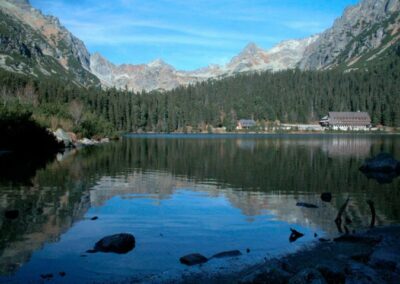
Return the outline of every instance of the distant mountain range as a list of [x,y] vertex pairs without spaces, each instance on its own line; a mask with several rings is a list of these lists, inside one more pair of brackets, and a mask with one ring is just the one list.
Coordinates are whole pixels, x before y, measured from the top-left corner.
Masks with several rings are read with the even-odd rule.
[[90,55],[83,42],[70,33],[55,17],[46,16],[31,6],[27,0],[0,0],[0,68],[40,78],[53,77],[65,78],[83,86],[99,85],[137,91],[168,90],[182,85],[186,85],[210,79],[221,78],[244,72],[277,71],[298,68],[305,70],[319,70],[341,68],[346,72],[357,69],[367,68],[371,61],[378,61],[388,48],[400,39],[400,0],[363,0],[358,4],[347,8],[342,16],[336,20],[331,28],[320,34],[305,39],[284,41],[269,50],[263,50],[251,42],[225,66],[213,65],[192,71],[180,71],[160,59],[147,64],[133,65],[129,64],[115,65],[98,53]]

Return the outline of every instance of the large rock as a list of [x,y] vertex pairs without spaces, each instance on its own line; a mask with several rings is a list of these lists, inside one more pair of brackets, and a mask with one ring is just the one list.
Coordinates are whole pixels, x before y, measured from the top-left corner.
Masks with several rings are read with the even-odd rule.
[[86,138],[84,138],[80,140],[77,142],[81,145],[86,146],[92,146],[96,144],[98,144],[98,142],[97,141]]
[[73,144],[73,140],[71,138],[68,134],[68,133],[63,130],[64,129],[59,128],[53,133],[56,138],[58,142],[63,142],[65,147],[71,147],[75,144]]
[[208,259],[204,256],[198,253],[193,253],[184,256],[180,258],[180,262],[183,264],[190,266],[204,263],[208,261]]
[[310,268],[306,268],[297,273],[297,274],[290,279],[288,283],[291,284],[325,284],[327,283],[323,276],[322,275],[318,270]]
[[109,236],[107,236],[98,241],[95,245],[94,249],[88,252],[107,252],[105,253],[111,252],[121,254],[127,253],[128,252],[135,248],[135,239],[133,235],[124,233],[120,233],[122,234],[117,234]]
[[381,153],[375,157],[366,160],[362,166],[360,168],[361,171],[366,172],[382,172],[386,173],[395,172],[399,172],[400,170],[400,162],[395,159],[394,159],[392,155],[387,153]]

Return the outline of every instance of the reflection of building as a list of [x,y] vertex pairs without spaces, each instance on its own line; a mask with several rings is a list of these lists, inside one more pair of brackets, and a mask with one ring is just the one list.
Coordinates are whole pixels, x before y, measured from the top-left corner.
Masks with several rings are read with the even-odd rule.
[[254,149],[256,146],[256,141],[247,139],[239,139],[236,141],[236,145],[241,149],[246,150],[254,150]]
[[335,130],[368,130],[371,126],[371,118],[367,112],[329,112],[327,116],[323,117],[320,121],[321,126],[327,127],[331,128]]
[[322,150],[327,153],[331,157],[368,157],[370,154],[372,143],[371,139],[367,138],[347,138],[349,139],[341,138],[334,138],[327,141],[321,145]]
[[240,121],[239,119],[236,129],[240,130],[243,129],[248,129],[256,126],[256,122],[252,119],[241,119]]

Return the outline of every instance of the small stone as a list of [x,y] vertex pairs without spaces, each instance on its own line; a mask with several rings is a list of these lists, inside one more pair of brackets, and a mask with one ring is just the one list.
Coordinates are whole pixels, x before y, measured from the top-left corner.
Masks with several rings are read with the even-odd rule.
[[319,241],[322,242],[328,242],[331,240],[324,238],[319,238]]
[[297,201],[296,206],[308,208],[319,208],[318,206],[313,204],[302,202],[298,202]]
[[242,253],[238,250],[234,250],[230,251],[226,251],[218,253],[212,256],[212,258],[218,258],[233,257],[242,255]]
[[42,274],[40,275],[42,279],[49,280],[47,279],[52,279],[53,278],[53,274],[49,273],[50,274]]
[[250,249],[248,247],[246,250],[247,253],[250,253]]
[[204,263],[208,261],[208,259],[202,255],[198,253],[193,253],[184,256],[180,258],[180,262],[183,264],[190,266]]
[[66,276],[66,272],[62,271],[60,272],[59,273],[59,274],[61,277],[65,277]]

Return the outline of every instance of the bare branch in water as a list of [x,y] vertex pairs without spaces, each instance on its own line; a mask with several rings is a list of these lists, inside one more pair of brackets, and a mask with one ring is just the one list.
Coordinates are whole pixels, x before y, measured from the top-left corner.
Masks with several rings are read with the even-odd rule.
[[342,216],[344,212],[345,211],[349,201],[350,201],[350,198],[347,198],[346,202],[343,204],[339,210],[338,214],[335,220],[335,222],[337,226],[339,233],[343,233],[342,226],[341,228],[342,222]]
[[375,225],[376,213],[374,205],[374,202],[372,200],[368,200],[365,202],[367,202],[370,208],[372,216],[370,226],[370,228],[373,228]]

